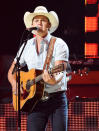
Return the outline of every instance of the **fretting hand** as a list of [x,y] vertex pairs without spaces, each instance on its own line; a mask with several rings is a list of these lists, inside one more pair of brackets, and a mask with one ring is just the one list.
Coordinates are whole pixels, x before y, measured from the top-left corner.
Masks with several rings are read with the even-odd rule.
[[61,73],[50,75],[47,70],[44,70],[43,77],[44,82],[50,84],[50,85],[54,85],[61,81],[63,77],[63,73]]

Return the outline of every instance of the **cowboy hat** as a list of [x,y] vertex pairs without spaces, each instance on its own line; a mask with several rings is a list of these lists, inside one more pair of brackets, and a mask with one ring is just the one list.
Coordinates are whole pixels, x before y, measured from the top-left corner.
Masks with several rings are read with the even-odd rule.
[[48,12],[46,8],[43,6],[40,6],[36,7],[33,13],[27,12],[24,14],[24,23],[26,27],[27,28],[31,28],[32,26],[32,21],[35,16],[40,15],[46,16],[49,20],[51,24],[51,26],[49,30],[50,33],[53,33],[58,27],[59,23],[59,19],[56,13],[53,11]]

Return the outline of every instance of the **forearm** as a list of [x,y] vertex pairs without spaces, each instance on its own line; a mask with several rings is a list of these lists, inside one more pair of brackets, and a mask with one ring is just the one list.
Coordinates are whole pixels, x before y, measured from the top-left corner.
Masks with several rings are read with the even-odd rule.
[[55,66],[62,64],[63,64],[64,68],[65,71],[67,68],[67,62],[65,61],[59,61],[61,60],[55,62]]
[[14,75],[12,74],[15,64],[15,62],[13,62],[8,72],[8,80],[12,86],[15,81]]

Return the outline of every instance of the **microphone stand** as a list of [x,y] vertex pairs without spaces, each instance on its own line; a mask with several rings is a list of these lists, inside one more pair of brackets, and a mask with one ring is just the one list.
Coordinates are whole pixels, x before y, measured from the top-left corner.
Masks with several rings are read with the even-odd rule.
[[[24,45],[20,54],[18,58],[17,56],[17,61],[15,66],[16,70],[15,68],[16,72],[17,75],[16,80],[18,84],[18,131],[21,131],[21,117],[20,104],[20,94],[21,96],[20,91],[20,63],[19,62],[24,49],[26,45],[27,41],[29,38],[24,41]],[[17,95],[17,94],[16,93],[16,95]]]
[[[31,33],[28,34],[27,36],[27,39],[26,40],[24,40],[24,44],[20,54],[19,54],[19,56],[17,56],[17,61],[15,65],[15,66],[12,72],[12,75],[14,72],[16,72],[16,83],[18,83],[18,131],[21,131],[21,111],[20,111],[20,96],[21,94],[20,94],[20,70],[21,68],[20,68],[20,62],[19,61],[20,61],[20,59],[28,40],[29,40],[30,36]],[[28,30],[28,32],[31,32],[32,30],[37,30],[38,28],[37,27],[31,28],[31,30]],[[20,46],[22,44],[22,40],[25,32],[23,32],[22,36],[20,41]],[[17,92],[17,89],[16,89],[16,92]],[[26,31],[26,30],[25,30]],[[33,35],[33,34],[32,34]],[[17,94],[16,94],[17,95]],[[17,97],[17,96],[16,97]]]

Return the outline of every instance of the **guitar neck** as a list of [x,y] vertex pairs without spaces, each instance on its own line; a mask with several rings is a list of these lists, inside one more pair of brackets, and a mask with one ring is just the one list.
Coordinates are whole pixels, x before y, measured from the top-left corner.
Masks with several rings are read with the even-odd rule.
[[[51,74],[63,71],[64,70],[64,66],[65,65],[61,64],[59,65],[58,65],[51,69],[47,71],[50,73]],[[32,86],[34,84],[35,84],[41,80],[42,80],[42,77],[43,73],[42,73],[39,75],[34,79],[30,81],[29,82],[28,84]]]
[[42,77],[43,73],[41,74],[35,78],[35,83],[40,82],[38,81],[42,80]]
[[44,74],[40,74],[40,75],[35,78],[36,79],[31,80],[28,84],[31,86],[35,84],[41,80],[42,80],[42,75]]
[[[65,65],[61,64],[59,65],[58,65],[53,68],[48,70],[48,73],[51,74],[52,74],[63,71],[64,70],[64,66]],[[42,77],[43,73],[41,74],[35,78],[35,83],[39,82],[41,79],[42,81]]]

